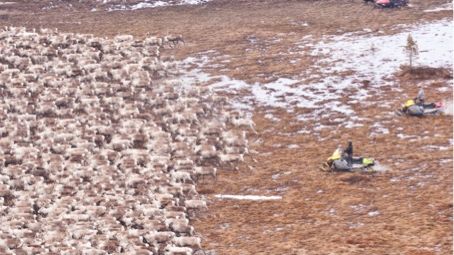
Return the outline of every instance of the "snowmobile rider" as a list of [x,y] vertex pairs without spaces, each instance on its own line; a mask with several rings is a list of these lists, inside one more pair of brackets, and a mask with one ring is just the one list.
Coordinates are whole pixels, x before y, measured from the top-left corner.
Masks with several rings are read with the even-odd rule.
[[[353,146],[351,141],[349,141],[348,144],[347,148],[344,150],[339,146],[336,150],[332,155],[327,161],[328,166],[332,167],[333,165],[336,170],[345,171],[350,171],[352,168],[353,163],[357,163],[353,161]],[[362,158],[358,158],[354,160],[362,162]]]
[[351,140],[350,142],[349,140],[347,148],[343,151],[342,159],[343,157],[347,162],[350,168],[352,168],[351,167],[353,163],[353,148]]
[[436,107],[436,104],[434,103],[425,104],[425,94],[423,89],[421,88],[418,93],[416,97],[415,99],[414,97],[415,104],[416,104],[423,107],[425,109],[431,109]]
[[436,104],[433,103],[425,104],[425,94],[423,89],[421,88],[418,93],[416,97],[413,99],[407,100],[405,104],[404,104],[401,111],[409,115],[416,116],[420,116],[424,115],[424,110],[427,109],[432,109],[436,107]]

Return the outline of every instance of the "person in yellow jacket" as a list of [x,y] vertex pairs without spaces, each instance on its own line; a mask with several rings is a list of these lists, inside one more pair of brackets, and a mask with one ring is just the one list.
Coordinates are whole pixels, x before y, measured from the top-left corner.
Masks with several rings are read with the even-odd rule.
[[[350,142],[349,140],[347,148],[344,150],[339,146],[332,155],[328,158],[327,162],[328,166],[341,171],[349,171],[352,169],[353,159],[353,148],[351,140]],[[358,160],[363,160],[360,158],[358,158]]]
[[424,113],[424,107],[421,105],[415,103],[417,102],[413,99],[411,99],[406,101],[402,108],[402,112],[403,112],[406,114],[414,116],[422,116]]

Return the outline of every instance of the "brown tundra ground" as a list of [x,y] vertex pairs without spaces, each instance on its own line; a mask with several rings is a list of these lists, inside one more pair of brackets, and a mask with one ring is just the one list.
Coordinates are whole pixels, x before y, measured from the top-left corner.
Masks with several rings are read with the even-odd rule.
[[[199,213],[194,220],[195,229],[203,238],[203,248],[222,254],[402,254],[410,255],[452,254],[452,167],[452,116],[440,116],[423,118],[411,118],[382,114],[376,105],[386,102],[392,108],[398,107],[407,96],[415,95],[418,90],[416,83],[427,82],[426,97],[435,101],[452,98],[452,73],[449,69],[419,79],[406,75],[392,77],[401,90],[386,87],[367,100],[369,104],[358,103],[352,107],[358,116],[363,119],[363,125],[347,129],[342,123],[315,118],[295,122],[295,116],[308,110],[300,109],[292,112],[254,104],[251,111],[257,133],[249,132],[251,153],[238,166],[220,169],[217,180],[205,180],[198,185],[199,191],[207,196],[210,202],[208,211]],[[46,1],[17,1],[12,4],[0,4],[0,25],[24,26],[31,28],[46,27],[57,28],[66,32],[88,33],[110,37],[119,34],[130,34],[142,38],[148,33],[157,35],[182,34],[186,44],[166,51],[180,60],[205,51],[228,57],[221,68],[204,66],[204,70],[212,75],[222,74],[248,83],[273,81],[280,77],[296,76],[313,64],[317,56],[280,53],[287,52],[303,37],[309,35],[316,40],[322,36],[361,31],[365,28],[387,34],[393,34],[397,24],[417,24],[447,18],[452,20],[452,11],[426,12],[422,11],[446,3],[445,0],[411,0],[411,7],[393,10],[377,9],[358,0],[294,1],[260,0],[217,0],[205,5],[169,7],[120,12],[90,11],[93,5],[75,2],[71,8],[66,1],[55,1],[57,8],[42,9],[50,4]],[[319,170],[319,166],[339,144],[344,144],[349,140],[353,140],[356,154],[370,155],[386,166],[386,171],[375,173],[327,173]],[[283,200],[258,202],[252,201],[216,200],[214,194],[282,195]],[[378,121],[390,132],[370,137],[372,126]],[[302,128],[313,127],[322,124],[329,127],[319,132],[296,132]],[[273,121],[265,117],[270,112],[278,119]],[[402,139],[402,134],[414,138]],[[298,65],[288,64],[297,59]],[[272,41],[277,37],[281,38],[278,43]],[[447,86],[448,90],[435,90]],[[251,47],[251,37],[256,42]],[[217,64],[214,56],[211,64]]]

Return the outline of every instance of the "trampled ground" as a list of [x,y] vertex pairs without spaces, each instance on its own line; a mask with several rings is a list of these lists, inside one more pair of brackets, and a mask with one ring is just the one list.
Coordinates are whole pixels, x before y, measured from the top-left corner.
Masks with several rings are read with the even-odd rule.
[[[120,12],[90,11],[95,5],[77,4],[70,8],[65,1],[54,1],[53,8],[45,1],[22,1],[0,5],[0,24],[31,27],[56,27],[65,32],[93,33],[102,36],[129,34],[142,37],[149,33],[158,35],[183,34],[186,45],[166,51],[182,61],[182,76],[190,82],[199,81],[201,86],[211,86],[232,98],[235,107],[243,107],[255,120],[257,133],[249,132],[251,153],[235,170],[231,166],[220,170],[216,181],[208,179],[199,184],[199,191],[211,200],[208,211],[200,213],[194,224],[197,232],[204,237],[203,244],[206,249],[224,254],[452,254],[452,135],[453,123],[451,115],[422,118],[397,117],[393,112],[404,100],[415,95],[422,86],[429,101],[452,100],[452,10],[426,12],[447,3],[443,0],[411,1],[411,7],[395,10],[376,9],[359,1],[218,1],[199,5],[152,8]],[[349,140],[353,141],[356,154],[374,157],[381,163],[383,171],[368,174],[354,173],[327,173],[319,171],[319,166],[339,144],[344,144]],[[421,62],[446,69],[417,79],[408,75],[399,75],[399,65],[405,63],[398,48],[405,45],[406,33],[411,33],[421,44]],[[266,195],[281,195],[283,200],[261,202],[253,201],[220,200],[213,197],[217,194]],[[434,38],[434,43],[426,45],[426,37]],[[279,93],[279,89],[286,89],[285,93]]]

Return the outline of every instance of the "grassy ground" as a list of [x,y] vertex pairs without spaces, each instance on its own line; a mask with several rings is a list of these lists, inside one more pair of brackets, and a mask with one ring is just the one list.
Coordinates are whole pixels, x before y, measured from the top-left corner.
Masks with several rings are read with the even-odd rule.
[[[452,254],[452,116],[431,117],[422,119],[401,117],[383,117],[377,108],[358,105],[355,111],[368,120],[362,128],[346,129],[338,124],[322,123],[333,127],[316,135],[295,133],[305,126],[317,124],[317,119],[306,122],[296,122],[293,115],[284,111],[276,111],[280,121],[273,122],[263,116],[269,109],[257,107],[253,112],[258,134],[250,134],[252,154],[235,170],[223,169],[215,182],[208,180],[199,185],[199,191],[211,199],[209,211],[201,213],[194,223],[196,229],[204,238],[204,248],[216,250],[220,254],[406,254],[411,255],[434,254]],[[16,1],[22,3],[0,6],[0,25],[35,27],[55,27],[67,32],[93,33],[102,37],[128,33],[142,38],[148,33],[159,35],[183,34],[186,45],[167,51],[181,59],[197,52],[213,50],[230,58],[223,71],[214,69],[209,72],[227,74],[231,77],[251,82],[297,74],[313,62],[313,58],[279,53],[291,49],[303,36],[310,35],[316,38],[326,34],[337,34],[369,28],[373,31],[381,30],[390,35],[395,24],[411,24],[453,16],[451,11],[426,13],[421,10],[447,2],[443,0],[412,1],[413,7],[396,10],[377,9],[358,0],[294,1],[235,1],[219,0],[204,6],[184,6],[123,12],[89,12],[91,6],[79,4],[70,9],[63,3],[53,10],[42,10],[46,5],[46,1]],[[355,153],[372,156],[388,167],[387,171],[373,174],[347,173],[326,173],[319,171],[319,166],[338,144],[354,140]],[[214,199],[213,194],[257,194],[282,195],[284,200],[275,202],[219,201]],[[386,88],[374,100],[388,101],[397,107],[402,102],[402,95],[391,88]],[[377,115],[391,133],[370,138],[371,127]],[[417,93],[416,81],[402,77],[399,84],[410,96]],[[452,90],[441,93],[435,90],[427,91],[426,97],[435,100],[452,97]],[[431,88],[444,86],[449,80],[431,81]],[[398,133],[414,134],[416,138],[400,139]],[[293,58],[299,58],[300,65],[284,64]],[[251,48],[251,35],[257,41],[256,48]],[[278,43],[270,43],[276,38],[282,38]],[[287,147],[295,143],[299,148]]]

